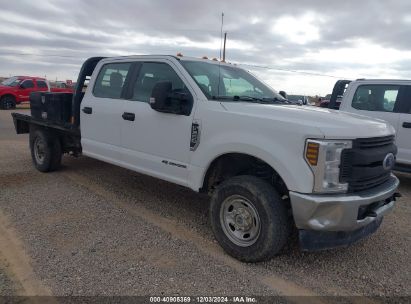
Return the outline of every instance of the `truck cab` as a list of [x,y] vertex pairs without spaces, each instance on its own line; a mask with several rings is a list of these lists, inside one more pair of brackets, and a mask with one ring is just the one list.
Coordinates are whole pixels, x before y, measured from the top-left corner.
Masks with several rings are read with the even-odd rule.
[[379,119],[386,121],[392,125],[396,131],[396,144],[398,148],[398,153],[396,159],[397,169],[411,172],[411,80],[375,79],[362,79],[351,82],[345,81],[347,85],[340,88],[340,92],[336,94],[342,96],[339,107],[341,111],[362,115]]
[[[59,168],[63,152],[76,156],[81,154],[171,182],[210,195],[210,217],[211,227],[217,240],[227,253],[242,261],[253,262],[267,260],[278,254],[289,240],[292,229],[298,229],[301,249],[316,250],[345,246],[365,237],[377,230],[386,214],[394,207],[399,181],[391,172],[397,150],[394,141],[394,128],[386,122],[339,111],[291,104],[277,92],[240,67],[219,61],[167,55],[148,55],[110,58],[91,58],[83,64],[72,100],[72,113],[70,119],[51,121],[48,114],[48,101],[64,102],[62,95],[44,95],[45,103],[39,101],[38,93],[31,102],[39,106],[33,116],[12,113],[17,133],[30,133],[30,147],[34,165],[39,171],[50,172]],[[58,117],[57,112],[53,110],[53,117]],[[82,91],[87,82],[87,91]]]

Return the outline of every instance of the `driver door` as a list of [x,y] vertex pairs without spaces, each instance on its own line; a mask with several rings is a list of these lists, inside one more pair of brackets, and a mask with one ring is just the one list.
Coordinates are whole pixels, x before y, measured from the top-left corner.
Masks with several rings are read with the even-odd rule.
[[170,113],[164,113],[153,110],[149,103],[152,91],[156,83],[162,81],[171,81],[173,91],[183,90],[191,94],[183,79],[181,72],[175,67],[171,61],[164,60],[155,62],[139,61],[139,67],[133,80],[130,81],[130,98],[124,101],[123,112],[123,119],[121,123],[122,158],[129,168],[182,185],[187,185],[188,169],[190,161],[190,145],[191,129],[194,112],[192,108],[189,116]]
[[35,86],[34,85],[34,81],[30,79],[26,79],[19,85],[18,98],[19,101],[22,102],[29,101],[29,96],[31,92],[33,92]]

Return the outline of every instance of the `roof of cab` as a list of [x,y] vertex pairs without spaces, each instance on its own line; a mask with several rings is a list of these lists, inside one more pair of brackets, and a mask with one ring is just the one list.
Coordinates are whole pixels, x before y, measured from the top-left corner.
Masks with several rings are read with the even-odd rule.
[[355,80],[355,82],[373,82],[378,83],[395,82],[411,82],[411,80],[403,79],[370,79],[363,78]]
[[101,60],[105,62],[113,60],[119,60],[136,59],[149,58],[154,59],[158,59],[173,58],[180,61],[193,61],[204,62],[212,64],[218,64],[230,66],[236,65],[234,64],[224,62],[217,60],[200,58],[194,57],[185,56],[165,55],[157,54],[155,55],[133,55],[127,56],[107,57]]
[[25,76],[13,76],[19,79],[32,79],[32,80],[36,79],[40,80],[44,80],[46,79],[41,77]]

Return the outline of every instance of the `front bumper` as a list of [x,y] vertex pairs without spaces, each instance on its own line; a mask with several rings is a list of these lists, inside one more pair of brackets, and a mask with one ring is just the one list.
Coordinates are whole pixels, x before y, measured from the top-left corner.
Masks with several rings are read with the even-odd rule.
[[297,228],[301,230],[330,231],[338,232],[343,231],[355,231],[370,224],[380,218],[392,209],[395,203],[396,191],[399,185],[399,180],[393,174],[386,183],[372,189],[351,194],[322,195],[310,194],[303,194],[290,191],[290,197],[294,219]]
[[392,174],[391,178],[384,184],[371,190],[364,191],[353,194],[337,195],[312,195],[290,192],[290,196],[294,219],[299,232],[300,245],[303,250],[311,251],[327,249],[349,245],[375,232],[381,224],[384,215],[390,211],[394,206],[396,198],[399,194],[396,191],[399,185],[399,180]]

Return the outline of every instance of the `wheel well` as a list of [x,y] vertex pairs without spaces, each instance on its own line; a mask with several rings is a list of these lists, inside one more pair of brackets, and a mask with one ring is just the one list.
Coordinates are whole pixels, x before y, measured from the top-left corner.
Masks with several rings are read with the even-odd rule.
[[61,147],[63,153],[69,153],[70,155],[77,156],[81,154],[82,150],[80,141],[80,137],[77,137],[58,130],[45,127],[32,124],[30,124],[29,129],[30,134],[34,133],[34,131],[38,130],[42,130],[45,132],[49,133],[52,137],[57,139],[60,143]]
[[13,98],[16,103],[16,97],[12,94],[8,93],[3,95],[0,97],[0,100],[3,98],[8,96]]
[[220,183],[229,178],[240,175],[250,175],[258,177],[270,183],[278,191],[281,196],[288,196],[288,190],[286,184],[278,173],[268,164],[260,159],[250,155],[238,153],[228,153],[220,156],[213,161],[209,167],[204,178],[203,185],[200,191],[211,193]]

